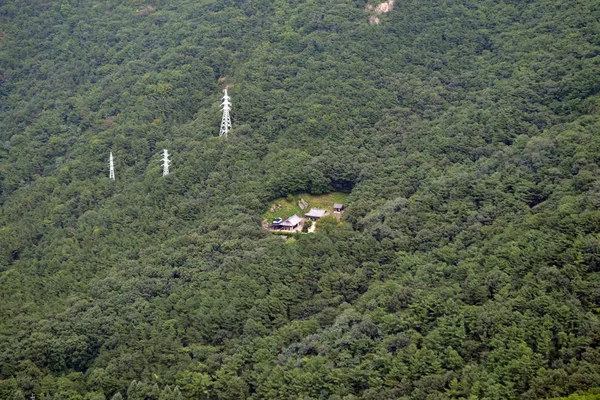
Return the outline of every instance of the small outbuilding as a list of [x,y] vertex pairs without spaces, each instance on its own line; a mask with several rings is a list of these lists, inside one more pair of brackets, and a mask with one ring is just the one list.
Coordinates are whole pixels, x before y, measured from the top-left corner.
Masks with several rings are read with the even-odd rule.
[[331,215],[328,211],[316,208],[312,208],[309,212],[305,214],[305,217],[311,219],[309,220],[315,221],[319,219],[324,216]]
[[335,203],[333,206],[333,208],[334,212],[338,213],[342,213],[345,209],[345,208],[344,204],[339,203]]
[[280,225],[284,222],[282,218],[277,218],[270,224],[269,228],[272,230],[281,230],[282,226]]

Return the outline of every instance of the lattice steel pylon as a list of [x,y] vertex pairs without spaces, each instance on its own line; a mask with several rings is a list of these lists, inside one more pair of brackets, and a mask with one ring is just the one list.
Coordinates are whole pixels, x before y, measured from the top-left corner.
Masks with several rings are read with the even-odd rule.
[[223,113],[220,130],[219,135],[220,137],[224,136],[227,137],[227,133],[231,130],[232,126],[230,115],[231,107],[230,97],[228,96],[227,89],[224,89],[224,96],[222,99],[223,101],[221,105]]
[[110,152],[109,161],[109,179],[114,181],[115,179],[114,163],[113,156],[112,152]]
[[163,157],[161,160],[163,163],[163,176],[169,175],[170,171],[169,172],[169,167],[171,163],[170,159],[169,161],[169,156],[168,151],[169,150],[165,149],[163,151]]

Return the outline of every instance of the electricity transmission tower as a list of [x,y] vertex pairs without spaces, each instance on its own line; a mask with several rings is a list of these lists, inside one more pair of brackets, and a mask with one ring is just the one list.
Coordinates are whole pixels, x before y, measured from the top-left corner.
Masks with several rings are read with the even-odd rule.
[[220,137],[223,136],[227,137],[227,133],[231,130],[232,126],[231,120],[230,116],[231,106],[230,98],[227,93],[227,89],[224,89],[224,97],[222,98],[223,102],[221,105],[223,113],[219,135]]
[[169,166],[171,163],[171,161],[169,159],[169,155],[167,149],[164,149],[163,152],[163,157],[161,160],[163,163],[163,176],[169,175]]
[[114,163],[113,156],[112,152],[110,152],[109,161],[109,179],[114,181],[115,180]]

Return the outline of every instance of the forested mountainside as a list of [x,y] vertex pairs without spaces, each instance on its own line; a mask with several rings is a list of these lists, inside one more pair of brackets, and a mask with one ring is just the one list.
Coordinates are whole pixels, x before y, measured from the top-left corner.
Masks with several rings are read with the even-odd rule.
[[[397,0],[390,12],[377,14],[377,4],[361,0],[129,0],[3,0],[0,9],[0,398],[57,400],[146,399],[544,399],[600,387],[600,3],[592,0]],[[276,198],[304,192],[316,193],[349,192],[344,222],[286,241],[261,229],[261,216]],[[233,101],[233,131],[219,139],[219,99],[226,86]],[[161,177],[160,152],[165,147],[172,155],[171,175]],[[108,180],[108,152],[115,156],[116,182]]]

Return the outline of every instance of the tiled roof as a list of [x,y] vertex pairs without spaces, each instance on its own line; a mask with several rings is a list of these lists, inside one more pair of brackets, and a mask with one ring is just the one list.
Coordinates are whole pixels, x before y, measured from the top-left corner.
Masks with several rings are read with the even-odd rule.
[[293,215],[295,216],[290,217],[286,220],[281,223],[282,226],[294,226],[298,224],[302,221],[302,218],[297,215]]
[[320,209],[316,208],[311,208],[311,209],[307,214],[306,212],[305,216],[315,218],[320,218],[328,214],[329,213],[325,210]]

